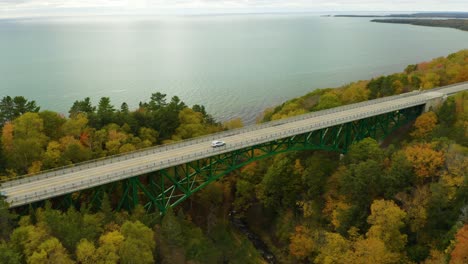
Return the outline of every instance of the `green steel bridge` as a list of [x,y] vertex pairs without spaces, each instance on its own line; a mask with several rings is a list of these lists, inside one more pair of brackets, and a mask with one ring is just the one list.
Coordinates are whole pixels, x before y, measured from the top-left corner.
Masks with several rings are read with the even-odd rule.
[[[448,96],[468,89],[468,82],[422,92],[417,91],[306,114],[295,117],[223,132],[168,145],[164,145],[47,171],[34,175],[25,175],[14,180],[1,183],[0,191],[12,208],[37,204],[49,199],[70,203],[84,199],[91,203],[99,203],[103,192],[111,193],[118,190],[121,195],[116,209],[130,209],[139,204],[143,204],[147,210],[155,210],[163,213],[170,207],[176,206],[196,192],[227,174],[257,160],[283,152],[306,150],[326,150],[346,153],[350,145],[367,137],[382,139],[396,129],[411,122],[423,112],[441,103]],[[227,144],[221,147],[211,148],[211,140],[222,140]]]

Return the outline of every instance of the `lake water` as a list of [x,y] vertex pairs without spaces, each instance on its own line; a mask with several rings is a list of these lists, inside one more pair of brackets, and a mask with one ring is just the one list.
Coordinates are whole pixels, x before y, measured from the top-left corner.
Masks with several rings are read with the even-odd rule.
[[318,88],[334,87],[350,82],[400,71],[407,65],[446,55],[468,47],[468,32],[451,29],[392,24],[371,23],[369,18],[336,18],[301,14],[297,15],[248,15],[117,18],[84,18],[64,19],[0,20],[0,97],[20,95],[36,101],[42,108],[66,113],[74,101],[90,96],[96,104],[101,96],[109,96],[117,109],[124,100],[134,110],[140,101],[147,101],[152,93],[159,91],[171,97],[176,94],[189,105],[203,104],[214,117],[221,121],[240,116],[247,123],[252,123],[262,110]]

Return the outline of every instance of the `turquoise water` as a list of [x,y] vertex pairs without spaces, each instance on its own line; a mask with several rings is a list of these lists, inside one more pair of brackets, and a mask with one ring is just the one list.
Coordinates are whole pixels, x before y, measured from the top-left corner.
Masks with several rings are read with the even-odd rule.
[[22,95],[35,100],[42,108],[66,113],[74,101],[89,96],[96,102],[103,96],[110,96],[117,109],[124,100],[134,109],[140,101],[148,100],[151,94],[157,91],[173,96],[177,95],[189,105],[202,104],[220,121],[241,116],[246,123],[251,123],[262,110],[317,88],[334,87],[353,81],[400,71],[407,65],[446,55],[468,47],[468,33],[453,29],[422,27],[407,25],[371,23],[368,18],[338,18],[307,15],[230,15],[226,16],[204,16],[144,18],[100,18],[21,20],[0,20],[0,95]]

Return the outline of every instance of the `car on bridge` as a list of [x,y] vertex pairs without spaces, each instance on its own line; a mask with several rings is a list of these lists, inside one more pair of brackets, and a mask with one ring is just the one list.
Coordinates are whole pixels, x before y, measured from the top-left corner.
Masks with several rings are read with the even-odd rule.
[[223,141],[215,140],[211,142],[211,146],[214,148],[224,146],[225,144],[225,142]]

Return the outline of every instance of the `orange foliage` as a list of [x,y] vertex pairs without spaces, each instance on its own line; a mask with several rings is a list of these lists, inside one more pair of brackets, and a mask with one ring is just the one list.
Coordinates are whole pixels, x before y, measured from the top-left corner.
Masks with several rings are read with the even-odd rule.
[[257,170],[257,162],[253,162],[251,163],[250,163],[241,168],[241,173],[242,173],[246,175],[252,176],[254,175],[256,170]]
[[87,132],[82,132],[80,136],[80,140],[81,144],[88,147],[90,146],[90,142],[89,135]]
[[428,112],[424,113],[416,119],[414,126],[414,131],[410,135],[416,138],[421,138],[421,139],[426,137],[433,131],[437,124],[437,117],[435,113],[433,112]]
[[290,244],[289,248],[292,255],[299,259],[304,259],[308,257],[314,251],[315,245],[311,235],[311,231],[307,228],[303,226],[296,226],[295,231],[295,233],[291,236],[290,240]]
[[418,64],[417,69],[419,71],[424,71],[428,70],[430,66],[429,62],[422,62]]
[[430,144],[424,143],[408,146],[404,151],[404,152],[408,160],[412,164],[415,173],[418,177],[423,178],[432,177],[436,175],[437,171],[444,163],[445,158],[443,153],[439,151],[433,150]]
[[2,130],[2,134],[1,141],[3,145],[3,149],[6,151],[11,151],[13,148],[13,137],[14,125],[10,122],[6,122]]
[[457,233],[455,237],[456,241],[455,247],[451,254],[451,259],[450,264],[459,264],[468,263],[468,224],[465,224]]

